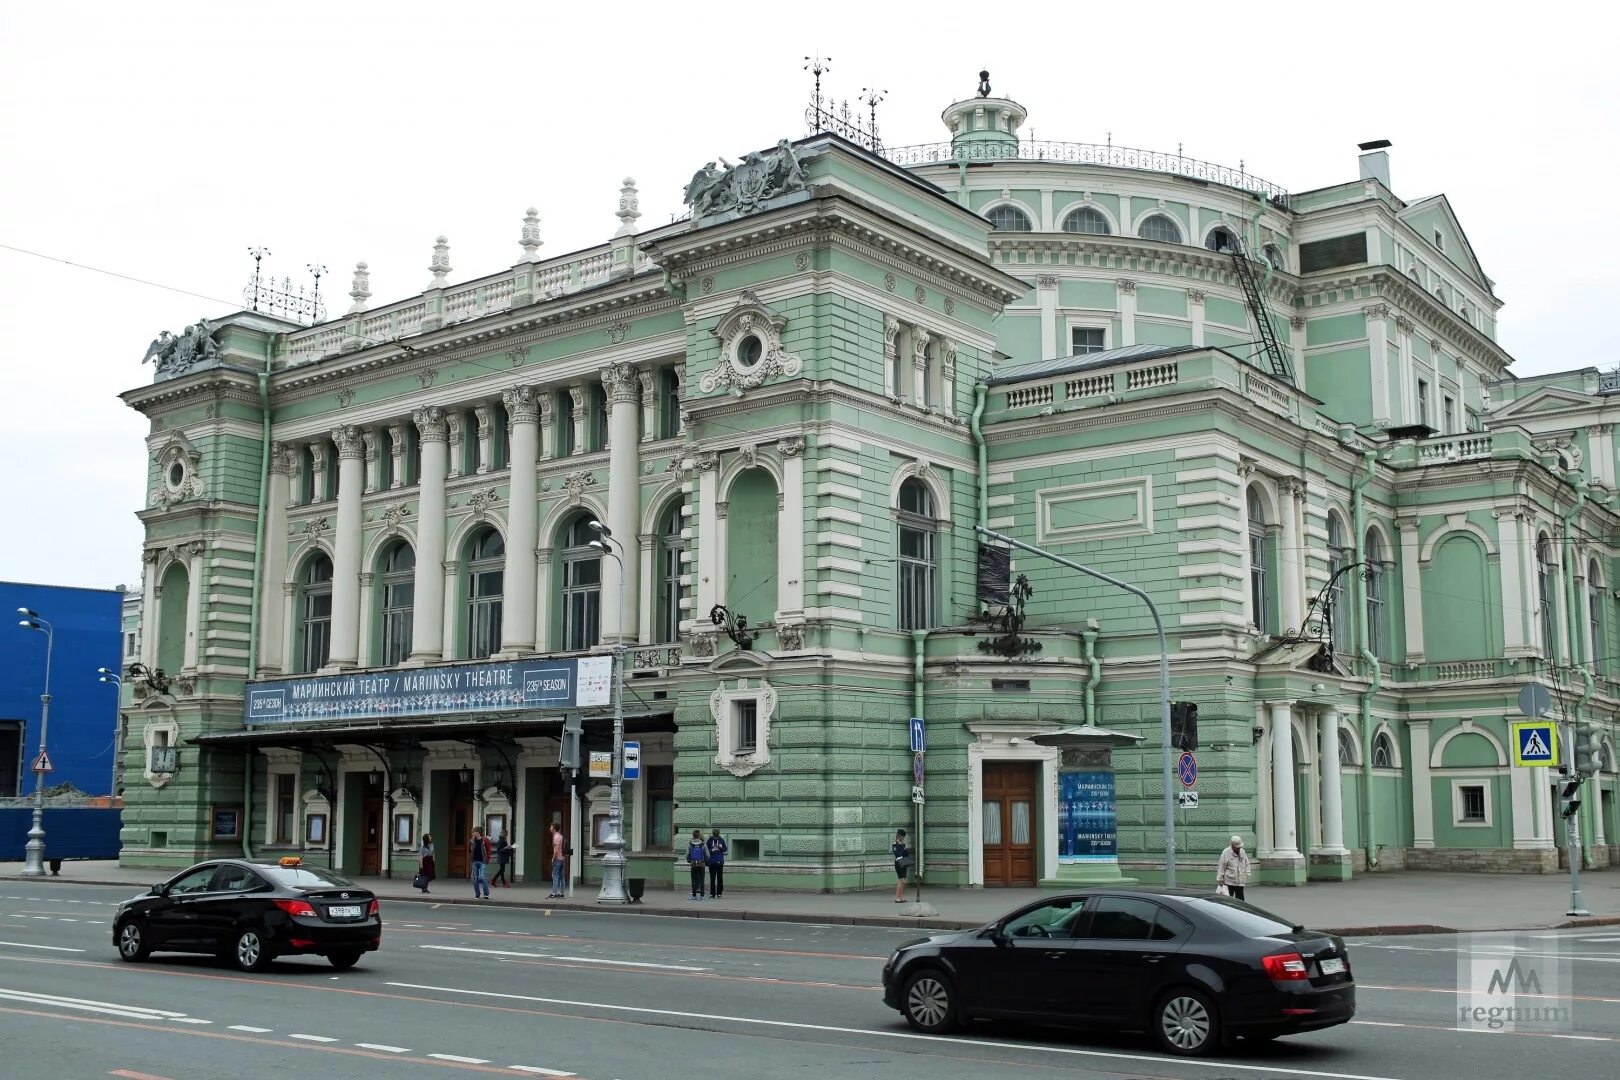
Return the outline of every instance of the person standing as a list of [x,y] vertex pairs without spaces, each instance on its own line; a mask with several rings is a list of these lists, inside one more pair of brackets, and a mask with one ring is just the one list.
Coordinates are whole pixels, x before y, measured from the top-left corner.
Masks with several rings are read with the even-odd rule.
[[491,880],[491,887],[510,887],[511,883],[510,879],[512,858],[515,849],[504,832],[495,838],[493,846],[496,866],[496,871]]
[[550,826],[551,866],[552,891],[548,894],[548,898],[565,898],[565,877],[567,849],[561,827],[554,821]]
[[417,876],[417,887],[424,893],[429,893],[429,885],[436,877],[436,867],[434,847],[431,834],[424,832],[422,836],[419,851],[419,868]]
[[715,828],[706,842],[707,863],[709,879],[709,898],[718,899],[723,895],[725,858],[729,848],[719,830]]
[[469,844],[469,849],[472,871],[472,880],[475,898],[489,899],[488,863],[489,847],[482,829],[474,827]]
[[1232,897],[1239,900],[1245,900],[1245,888],[1251,872],[1251,862],[1243,847],[1242,836],[1233,835],[1227,848],[1223,849],[1217,868],[1217,892],[1223,888]]
[[686,851],[686,861],[689,867],[691,884],[691,899],[701,901],[704,897],[705,868],[707,861],[707,848],[700,829],[694,829]]
[[897,878],[894,903],[904,903],[904,889],[912,867],[913,857],[912,850],[907,841],[907,831],[903,828],[897,830],[891,849]]

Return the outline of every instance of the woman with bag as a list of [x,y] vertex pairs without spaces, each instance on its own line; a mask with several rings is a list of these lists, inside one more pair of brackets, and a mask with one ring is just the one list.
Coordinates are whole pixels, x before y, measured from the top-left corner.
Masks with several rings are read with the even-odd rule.
[[691,899],[701,901],[704,893],[707,856],[707,849],[700,829],[694,829],[688,845],[685,858],[689,866],[692,892]]
[[913,859],[912,850],[907,842],[907,831],[902,828],[897,830],[894,842],[891,847],[897,879],[895,903],[904,903],[904,891],[907,879],[910,875]]
[[434,847],[430,833],[423,833],[419,850],[419,869],[413,882],[414,886],[424,893],[430,892],[428,886],[436,877],[436,869]]
[[1223,850],[1217,865],[1217,894],[1230,896],[1239,900],[1245,899],[1245,887],[1251,872],[1251,862],[1243,848],[1242,836],[1235,835],[1230,838],[1230,846]]

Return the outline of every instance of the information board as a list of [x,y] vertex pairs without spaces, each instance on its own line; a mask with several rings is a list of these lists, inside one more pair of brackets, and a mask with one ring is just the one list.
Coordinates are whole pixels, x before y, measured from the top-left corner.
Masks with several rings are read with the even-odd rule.
[[1094,772],[1064,771],[1059,773],[1059,863],[1077,863],[1114,858],[1117,854],[1117,827],[1114,774],[1110,771]]

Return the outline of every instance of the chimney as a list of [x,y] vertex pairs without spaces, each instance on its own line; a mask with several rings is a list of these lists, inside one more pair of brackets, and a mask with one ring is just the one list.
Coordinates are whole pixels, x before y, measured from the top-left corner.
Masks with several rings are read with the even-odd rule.
[[1392,190],[1390,178],[1389,157],[1387,150],[1393,144],[1388,140],[1376,140],[1359,144],[1358,147],[1362,152],[1359,159],[1361,179],[1376,179],[1387,189]]

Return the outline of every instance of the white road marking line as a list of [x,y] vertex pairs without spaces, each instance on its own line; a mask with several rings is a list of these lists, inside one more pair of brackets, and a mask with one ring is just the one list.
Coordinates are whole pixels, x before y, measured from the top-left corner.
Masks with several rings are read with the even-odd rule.
[[540,1067],[520,1065],[512,1065],[507,1067],[516,1071],[540,1075],[560,1077],[570,1077],[578,1075],[576,1073],[556,1070]]
[[58,921],[69,923],[78,923],[80,920],[73,918],[62,917],[57,920]]
[[0,946],[5,946],[63,952],[78,953],[84,953],[84,949],[3,941],[0,941]]
[[1115,1061],[1150,1062],[1161,1065],[1173,1061],[1179,1066],[1209,1068],[1283,1076],[1288,1078],[1313,1077],[1329,1080],[1399,1080],[1393,1077],[1243,1064],[1236,1062],[1102,1051],[1036,1044],[962,1038],[901,1031],[856,1028],[746,1017],[674,1011],[665,1009],[542,997],[389,981],[388,986],[424,991],[655,1016],[702,1020],[874,1038],[1011,1050]]
[[339,1042],[337,1038],[323,1036],[293,1033],[288,1035],[288,1038],[299,1040],[326,1044]]
[[427,1057],[435,1059],[468,1064],[488,1064],[490,1059],[482,1059],[473,1057],[434,1053],[429,1053]]
[[433,929],[446,930],[451,930],[453,931],[461,928],[450,926],[441,926],[434,926]]
[[362,1043],[356,1043],[355,1045],[360,1048],[389,1053],[402,1054],[411,1052],[409,1048],[388,1045],[384,1044]]
[[1391,1022],[1359,1021],[1351,1021],[1352,1024],[1362,1026],[1390,1027],[1395,1028],[1403,1028],[1409,1026],[1403,1023]]
[[41,1008],[47,1007],[149,1021],[180,1018],[183,1014],[115,1003],[99,1002],[57,997],[7,989],[0,989],[0,999]]
[[1580,942],[1593,943],[1613,943],[1620,942],[1620,936],[1589,936],[1579,938]]
[[259,1027],[246,1025],[230,1025],[229,1030],[258,1034],[272,1033],[273,1029]]
[[180,1016],[170,1018],[172,1022],[199,1025],[208,1025],[213,1022],[205,1019]]
[[500,957],[538,959],[648,969],[689,972],[694,973],[708,971],[704,966],[678,965],[555,954],[541,954],[494,949],[430,945],[420,945],[422,949],[476,954]]

